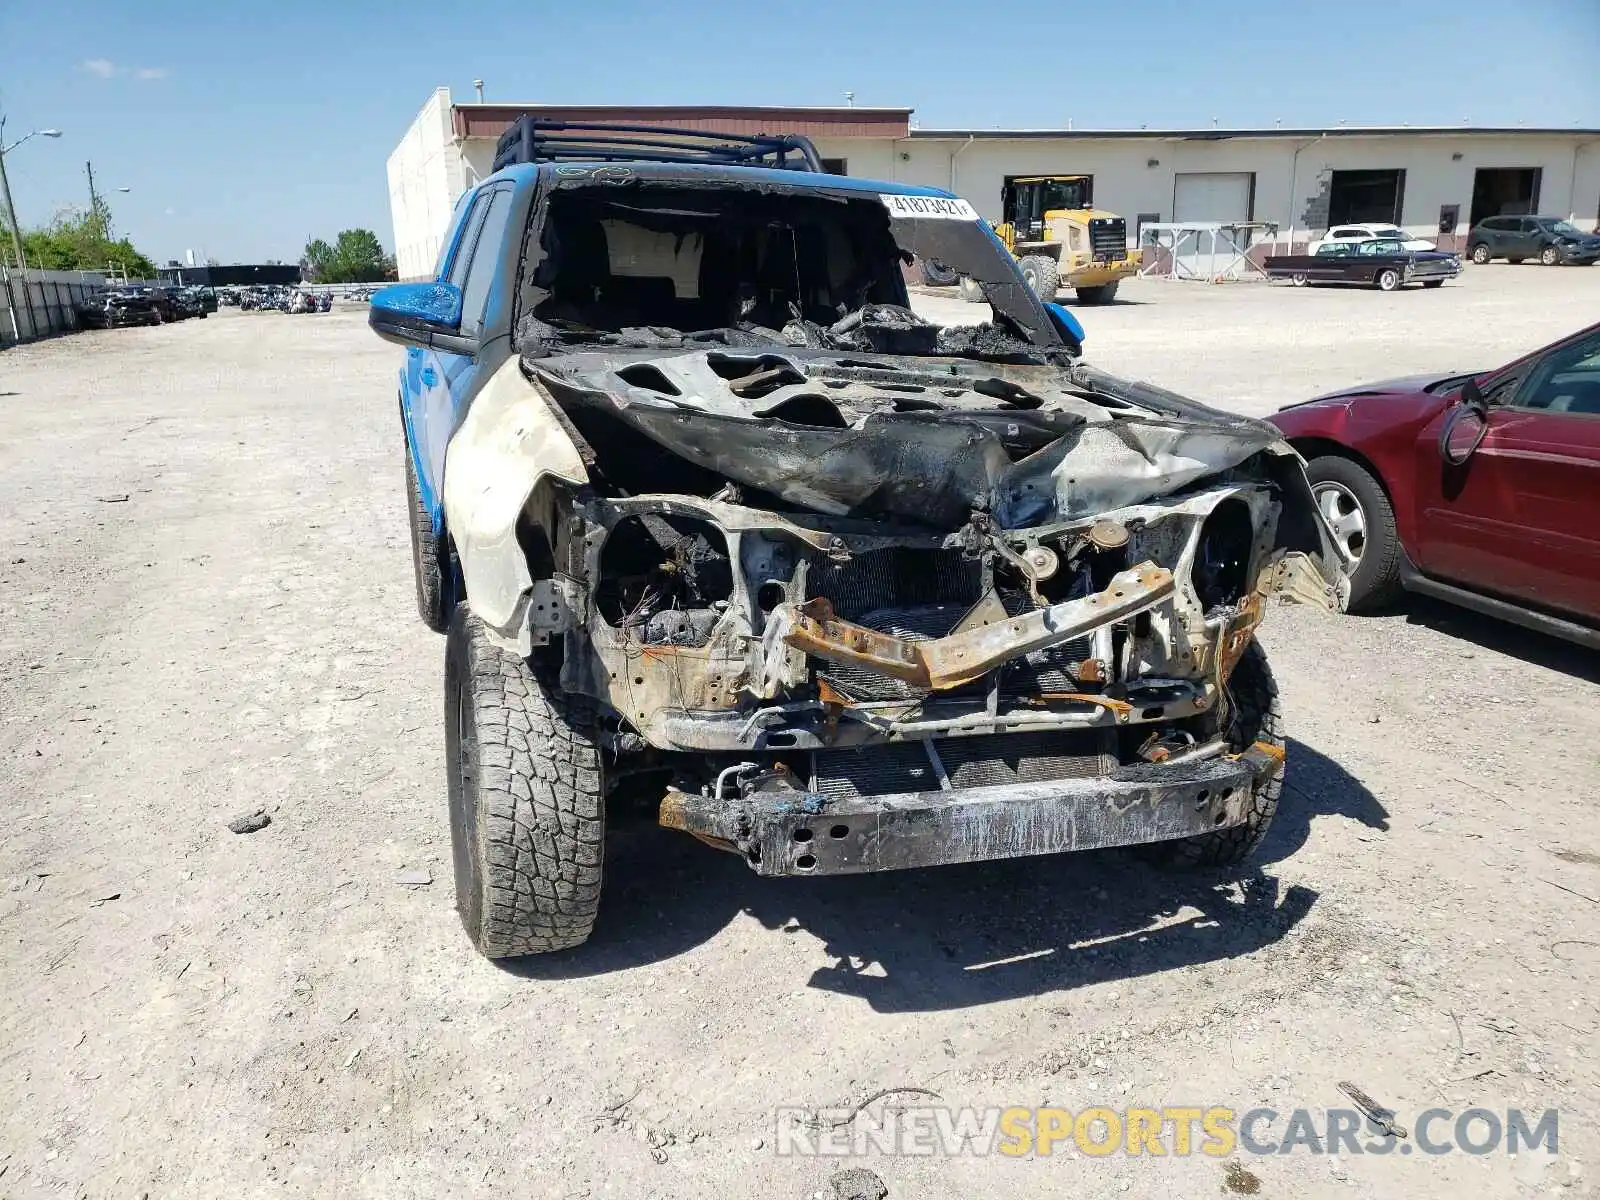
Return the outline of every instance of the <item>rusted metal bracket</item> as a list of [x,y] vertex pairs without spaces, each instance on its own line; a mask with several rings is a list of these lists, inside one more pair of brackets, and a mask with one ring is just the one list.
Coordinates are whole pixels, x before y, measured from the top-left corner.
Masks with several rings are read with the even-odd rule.
[[1130,618],[1162,602],[1175,591],[1172,573],[1150,561],[1115,575],[1104,591],[928,641],[907,641],[836,617],[827,599],[819,596],[790,611],[783,639],[788,645],[829,661],[853,664],[932,690],[946,690],[976,679],[1011,659],[1081,637],[1099,627]]

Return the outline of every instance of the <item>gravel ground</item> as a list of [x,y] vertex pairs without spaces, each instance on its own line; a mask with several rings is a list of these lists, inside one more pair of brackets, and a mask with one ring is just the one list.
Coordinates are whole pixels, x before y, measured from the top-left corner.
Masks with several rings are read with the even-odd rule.
[[[499,968],[473,954],[453,914],[439,704],[442,644],[414,619],[393,377],[399,358],[353,310],[308,317],[225,313],[205,322],[77,335],[0,354],[0,752],[9,803],[0,842],[0,1197],[408,1196],[833,1197],[829,1176],[846,1165],[875,1170],[892,1198],[1195,1196],[1236,1192],[1315,1197],[1590,1195],[1600,1170],[1598,1042],[1600,657],[1429,604],[1371,620],[1275,609],[1262,634],[1283,690],[1291,742],[1286,802],[1253,871],[1225,881],[1158,874],[1113,853],[857,878],[766,882],[686,837],[646,828],[613,839],[601,924],[583,951]],[[1116,306],[1081,310],[1096,362],[1251,413],[1357,380],[1502,362],[1600,315],[1600,270],[1485,267],[1427,294],[1136,282]],[[1426,1107],[1560,1109],[1560,1155],[1129,1157],[804,1159],[775,1154],[775,1107],[850,1105],[886,1087],[928,1087],[950,1105],[1345,1107],[1344,1079],[1411,1118]],[[240,836],[226,822],[261,806],[272,823]]]

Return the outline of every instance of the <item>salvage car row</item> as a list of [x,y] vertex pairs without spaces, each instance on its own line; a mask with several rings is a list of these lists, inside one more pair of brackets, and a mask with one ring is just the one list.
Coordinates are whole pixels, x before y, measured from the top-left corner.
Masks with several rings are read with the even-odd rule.
[[209,289],[195,287],[173,289],[149,286],[132,286],[110,289],[96,293],[74,304],[74,312],[79,326],[87,328],[109,328],[136,325],[156,325],[192,318],[204,318],[218,307],[216,295]]
[[[607,823],[642,813],[773,876],[854,873],[1133,844],[1171,865],[1238,864],[1263,838],[1282,797],[1286,734],[1271,669],[1254,637],[1275,596],[1335,609],[1377,604],[1400,587],[1431,591],[1584,641],[1599,627],[1600,326],[1499,370],[1340,392],[1258,423],[1090,367],[1074,315],[1036,295],[1018,261],[966,204],[941,190],[825,175],[806,139],[717,135],[705,146],[641,138],[638,162],[621,152],[625,131],[522,119],[503,137],[493,174],[460,199],[434,281],[388,287],[371,299],[371,328],[406,351],[398,382],[418,610],[445,636],[445,739],[457,907],[473,943],[491,958],[567,949],[586,940],[600,905]],[[939,327],[910,310],[903,264],[932,260],[978,289],[992,316],[983,325]]]

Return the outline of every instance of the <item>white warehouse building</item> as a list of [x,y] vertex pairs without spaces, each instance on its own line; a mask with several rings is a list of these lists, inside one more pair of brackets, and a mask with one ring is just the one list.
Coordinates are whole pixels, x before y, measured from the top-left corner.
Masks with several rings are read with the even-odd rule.
[[759,108],[728,106],[567,106],[540,104],[455,103],[443,87],[430,96],[387,162],[398,276],[411,280],[431,276],[453,205],[462,191],[490,173],[498,137],[523,112],[565,121],[647,124],[744,134],[798,133],[812,138],[829,171],[944,188],[962,196],[991,221],[999,220],[1002,190],[1011,176],[1071,173],[1090,177],[1094,204],[1126,217],[1129,241],[1137,245],[1144,224],[1181,221],[1268,222],[1278,230],[1256,232],[1258,252],[1304,245],[1337,223],[1393,223],[1446,249],[1463,249],[1469,225],[1489,215],[1532,213],[1563,217],[1588,230],[1600,225],[1600,129],[1444,127],[1338,127],[1307,129],[1077,130],[915,129],[910,108]]

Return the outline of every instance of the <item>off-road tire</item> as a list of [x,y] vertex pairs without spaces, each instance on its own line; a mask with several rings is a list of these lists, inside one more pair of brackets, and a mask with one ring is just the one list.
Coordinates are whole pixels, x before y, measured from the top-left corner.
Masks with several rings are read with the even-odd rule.
[[1102,305],[1111,303],[1115,299],[1120,281],[1092,287],[1080,287],[1076,289],[1077,298],[1082,303],[1092,305]]
[[600,757],[593,738],[596,721],[592,700],[561,692],[551,672],[493,644],[464,603],[453,614],[447,635],[445,681],[446,750],[457,910],[476,949],[491,959],[575,948],[588,939],[597,915],[601,891],[604,832],[604,787]]
[[1398,594],[1401,545],[1396,528],[1393,508],[1381,483],[1361,465],[1350,459],[1335,455],[1326,455],[1309,460],[1306,469],[1307,478],[1313,489],[1321,482],[1333,482],[1344,488],[1362,509],[1365,526],[1365,539],[1357,569],[1351,574],[1347,610],[1356,614],[1380,608]]
[[986,298],[980,284],[976,281],[963,275],[959,281],[958,287],[962,299],[971,303],[983,302]]
[[1542,265],[1549,266],[1556,266],[1560,265],[1560,251],[1556,246],[1551,245],[1543,248],[1539,256],[1539,260]]
[[[1284,773],[1281,769],[1252,789],[1246,820],[1241,824],[1183,839],[1153,844],[1149,849],[1156,861],[1165,866],[1187,870],[1234,866],[1247,858],[1263,840],[1277,811],[1282,790]],[[1252,642],[1235,667],[1227,685],[1230,698],[1230,739],[1239,750],[1259,741],[1283,750],[1285,744],[1282,712],[1274,677],[1260,644]]]
[[447,540],[433,530],[431,518],[422,497],[410,451],[408,446],[405,453],[408,508],[417,606],[420,617],[428,628],[437,633],[446,633],[455,603],[452,573]]
[[1054,301],[1060,286],[1058,263],[1045,255],[1030,255],[1020,259],[1019,268],[1025,280],[1041,301],[1049,303]]
[[942,263],[928,259],[919,259],[918,265],[921,281],[925,286],[936,287],[946,287],[955,286],[959,281],[960,277],[958,272]]
[[1400,289],[1402,278],[1400,272],[1393,268],[1386,268],[1378,272],[1375,278],[1375,284],[1380,291],[1390,292]]
[[1471,261],[1478,265],[1488,264],[1492,256],[1486,243],[1479,243],[1472,247],[1470,253]]

